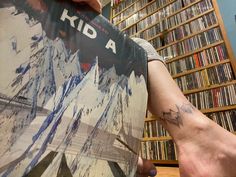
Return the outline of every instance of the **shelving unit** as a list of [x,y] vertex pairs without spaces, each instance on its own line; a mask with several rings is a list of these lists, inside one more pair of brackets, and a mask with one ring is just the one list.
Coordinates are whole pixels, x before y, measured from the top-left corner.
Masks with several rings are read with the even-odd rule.
[[[164,57],[168,69],[174,79],[190,102],[194,105],[210,118],[229,131],[235,134],[236,128],[236,61],[228,39],[216,0],[124,0],[112,7],[111,21],[122,31],[132,37],[138,37],[143,38],[150,42],[156,49],[159,54]],[[142,148],[141,152],[144,157],[151,159],[154,163],[163,164],[177,164],[176,151],[174,146],[166,145],[172,140],[169,135],[157,121],[154,117],[145,118],[145,124],[144,137],[141,144]]]
[[171,165],[178,165],[178,161],[176,160],[152,160],[152,163],[157,164]]
[[161,137],[153,137],[143,138],[142,141],[158,141],[169,140],[173,139],[169,136],[165,136]]

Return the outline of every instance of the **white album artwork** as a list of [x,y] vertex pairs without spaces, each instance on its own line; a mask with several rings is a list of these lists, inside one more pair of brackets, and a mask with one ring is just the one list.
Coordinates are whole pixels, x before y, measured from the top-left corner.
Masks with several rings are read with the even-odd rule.
[[2,0],[0,4],[0,117],[0,176],[7,177],[35,176],[50,177],[70,176],[77,177],[110,177],[114,176],[118,177],[135,176],[139,147],[139,140],[142,136],[147,101],[146,74],[146,55],[144,51],[124,34],[120,32],[101,16],[89,10],[83,11],[71,4],[55,0],[43,0],[47,10],[37,9],[31,1],[23,0],[16,1],[12,0]]

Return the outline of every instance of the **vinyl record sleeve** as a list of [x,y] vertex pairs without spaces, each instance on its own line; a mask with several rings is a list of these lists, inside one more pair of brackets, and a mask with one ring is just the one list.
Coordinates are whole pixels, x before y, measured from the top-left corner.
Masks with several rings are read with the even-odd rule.
[[13,177],[28,176],[41,176],[45,177],[62,176],[110,177],[135,176],[139,147],[139,140],[142,136],[147,100],[147,90],[146,86],[147,72],[147,57],[145,51],[125,35],[112,26],[104,17],[92,11],[86,6],[79,6],[68,1],[48,0],[1,0],[0,5],[0,145],[0,175]]

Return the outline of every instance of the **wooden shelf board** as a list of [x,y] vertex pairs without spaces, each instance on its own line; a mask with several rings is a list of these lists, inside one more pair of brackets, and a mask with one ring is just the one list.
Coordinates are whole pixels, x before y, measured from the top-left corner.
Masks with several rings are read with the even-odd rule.
[[208,87],[201,88],[185,91],[183,91],[184,95],[186,95],[199,92],[208,90],[212,89],[226,86],[234,84],[236,84],[236,80],[232,80],[234,81],[231,81],[224,83],[219,84],[211,85]]
[[[201,109],[200,111],[205,114],[208,113],[218,112],[232,110],[236,109],[236,105],[231,105],[229,106],[219,107],[207,109]],[[152,116],[148,119],[157,119],[156,116]],[[236,132],[235,133],[236,135]]]
[[201,112],[205,114],[208,113],[218,112],[231,110],[236,109],[236,105],[233,105],[229,106],[219,107],[208,109],[204,109],[200,110]]
[[222,64],[230,63],[230,60],[228,59],[224,59],[226,60],[223,60],[219,62],[214,63],[206,65],[207,66],[198,67],[194,69],[185,71],[174,75],[172,75],[173,80],[174,79],[180,77],[196,72],[206,69]]
[[159,141],[172,140],[172,137],[168,136],[164,136],[162,137],[148,137],[142,138],[141,142],[142,141]]

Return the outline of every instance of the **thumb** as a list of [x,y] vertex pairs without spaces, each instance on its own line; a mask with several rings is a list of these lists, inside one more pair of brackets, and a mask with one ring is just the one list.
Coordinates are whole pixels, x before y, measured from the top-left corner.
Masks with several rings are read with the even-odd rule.
[[157,172],[156,167],[148,160],[142,159],[140,156],[138,160],[137,170],[137,174],[140,176],[156,176]]
[[95,10],[96,11],[100,13],[101,13],[102,6],[100,0],[72,0],[75,2],[81,3],[81,2],[85,3]]

